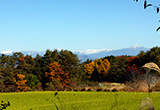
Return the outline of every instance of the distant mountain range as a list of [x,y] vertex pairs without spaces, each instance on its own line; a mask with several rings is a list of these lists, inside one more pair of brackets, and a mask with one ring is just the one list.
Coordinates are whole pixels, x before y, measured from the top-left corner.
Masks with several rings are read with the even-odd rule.
[[146,51],[150,49],[148,48],[146,48],[138,45],[134,45],[134,46],[127,48],[120,49],[114,50],[108,50],[108,49],[101,51],[93,53],[90,53],[86,54],[86,52],[82,52],[78,53],[77,54],[82,61],[86,61],[88,59],[93,59],[93,60],[97,58],[103,58],[103,57],[112,55],[115,56],[127,55],[134,56],[138,55],[140,51],[142,51],[146,52]]
[[[103,57],[112,55],[117,56],[126,55],[135,56],[139,54],[139,52],[143,50],[144,51],[150,50],[148,49],[150,48],[146,48],[138,45],[134,45],[134,46],[128,48],[118,49],[117,50],[105,49],[98,50],[94,49],[90,49],[83,51],[73,51],[74,54],[77,54],[78,58],[82,61],[81,62],[88,60],[86,59],[91,59],[93,60],[97,58],[103,58]],[[38,54],[42,56],[45,54],[45,51],[37,52],[39,51],[18,51],[21,52],[25,55],[32,55],[30,56],[34,57]],[[0,52],[0,54],[12,55],[11,54],[15,51],[2,51],[4,52]],[[59,49],[58,49],[59,51],[61,50]]]

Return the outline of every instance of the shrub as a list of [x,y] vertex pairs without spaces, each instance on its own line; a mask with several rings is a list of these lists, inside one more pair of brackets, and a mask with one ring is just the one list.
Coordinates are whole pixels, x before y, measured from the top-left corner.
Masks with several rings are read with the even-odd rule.
[[9,85],[5,90],[5,92],[15,92],[16,90],[16,89],[15,85]]
[[118,89],[116,88],[114,88],[110,91],[114,92],[118,92]]
[[75,87],[76,89],[79,84],[78,80],[76,79],[72,79],[70,83],[70,86],[74,91]]
[[55,85],[54,87],[53,83],[50,82],[48,85],[48,90],[53,91],[55,91]]
[[43,89],[42,90],[42,85],[40,84],[36,86],[36,90],[38,91],[42,91]]
[[98,82],[87,82],[87,84],[89,87],[93,87],[98,86]]
[[160,82],[159,80],[153,88],[154,91],[160,91]]
[[102,91],[106,92],[110,92],[110,89],[105,89]]
[[89,89],[88,87],[86,91],[94,91],[93,88],[89,87]]
[[63,89],[66,91],[70,91],[74,90],[70,87]]
[[64,91],[64,86],[61,84],[56,84],[55,87],[57,91]]
[[80,88],[79,91],[87,91],[86,88],[82,87],[84,88]]
[[119,91],[128,91],[130,90],[126,87],[123,87],[122,89],[121,87]]
[[103,88],[97,88],[96,91],[98,92],[103,91]]
[[78,88],[74,88],[73,91],[78,91]]

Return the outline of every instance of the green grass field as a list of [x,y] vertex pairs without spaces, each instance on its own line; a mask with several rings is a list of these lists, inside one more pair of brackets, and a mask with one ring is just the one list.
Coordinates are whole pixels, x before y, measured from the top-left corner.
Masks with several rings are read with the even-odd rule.
[[[10,101],[11,105],[5,110],[31,110],[29,109],[36,110],[57,110],[56,106],[61,110],[107,110],[111,109],[114,105],[116,101],[115,102],[115,98],[117,98],[117,106],[115,106],[113,110],[138,110],[140,106],[141,102],[143,98],[148,97],[148,93],[144,93],[140,92],[139,93],[133,92],[87,92],[58,92],[58,96],[54,96],[55,92],[47,91],[45,92],[29,92],[9,93],[0,93],[0,100],[2,100],[5,102]],[[153,101],[153,105],[155,106],[155,110],[160,110],[160,93],[151,93],[151,98]]]

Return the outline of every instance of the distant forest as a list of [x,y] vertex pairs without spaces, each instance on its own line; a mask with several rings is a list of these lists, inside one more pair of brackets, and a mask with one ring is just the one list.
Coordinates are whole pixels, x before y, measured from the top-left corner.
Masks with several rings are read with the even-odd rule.
[[21,52],[16,52],[11,55],[6,55],[2,54],[0,57],[0,91],[3,92],[27,91],[44,90],[72,90],[76,87],[82,85],[103,82],[113,82],[124,83],[132,79],[131,78],[132,74],[145,74],[145,73],[142,67],[145,64],[149,62],[155,62],[159,67],[160,63],[160,47],[154,47],[146,52],[142,51],[136,56],[128,56],[124,55],[120,56],[107,56],[103,58],[97,59],[93,61],[88,59],[87,61],[81,63],[76,54],[74,54],[70,51],[66,50],[57,51],[59,50],[50,51],[52,50],[46,50],[45,55],[41,56],[37,54],[34,58],[29,55],[24,56]]

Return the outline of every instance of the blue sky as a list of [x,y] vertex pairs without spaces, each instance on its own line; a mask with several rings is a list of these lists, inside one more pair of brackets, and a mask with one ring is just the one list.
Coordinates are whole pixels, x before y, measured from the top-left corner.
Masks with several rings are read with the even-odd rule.
[[159,46],[160,42],[160,34],[154,30],[160,25],[158,21],[160,17],[153,8],[149,8],[146,10],[143,9],[143,4],[142,0],[137,3],[132,0],[0,0],[0,51],[4,51],[11,50],[15,51],[22,50],[26,50],[43,51],[47,49],[53,50],[58,48],[72,50],[82,51],[88,49],[115,49],[126,48],[136,44],[149,48],[151,48],[154,46]]

